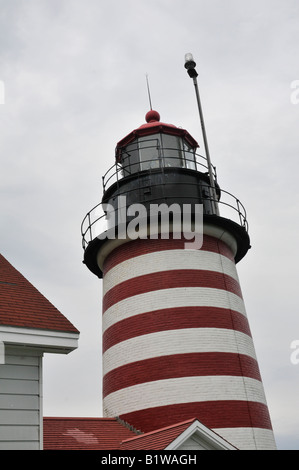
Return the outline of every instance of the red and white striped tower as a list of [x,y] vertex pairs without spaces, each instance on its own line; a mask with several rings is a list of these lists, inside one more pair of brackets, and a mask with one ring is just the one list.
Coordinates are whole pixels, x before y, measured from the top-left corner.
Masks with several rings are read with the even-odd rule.
[[[191,418],[196,418],[240,449],[274,449],[275,445],[269,414],[235,264],[244,257],[249,247],[246,218],[239,201],[229,194],[231,201],[227,202],[228,193],[219,188],[214,173],[212,186],[206,160],[196,158],[195,151],[197,144],[187,131],[161,122],[158,112],[150,111],[145,118],[147,122],[120,141],[116,148],[115,181],[111,182],[111,172],[104,177],[104,194],[102,204],[109,218],[113,213],[114,223],[101,233],[98,207],[89,212],[83,222],[82,229],[85,253],[84,262],[93,273],[103,279],[103,408],[105,416],[117,416],[144,433]],[[139,204],[148,209],[153,204],[180,205],[191,203],[194,211],[197,203],[203,206],[203,246],[187,247],[186,232],[164,235],[162,218],[153,237],[149,236],[149,218],[146,224],[139,224],[138,236],[133,240],[128,229],[130,223],[136,224],[129,209],[134,204]],[[126,196],[124,208],[120,208],[119,196]],[[222,205],[225,211],[229,206],[231,213],[222,214]],[[125,208],[126,218],[121,217],[120,212]],[[236,222],[231,214],[237,214]]]

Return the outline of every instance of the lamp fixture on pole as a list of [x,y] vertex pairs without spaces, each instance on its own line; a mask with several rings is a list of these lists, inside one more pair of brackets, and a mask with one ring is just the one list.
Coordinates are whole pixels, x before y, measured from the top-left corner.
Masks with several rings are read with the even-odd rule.
[[209,174],[210,184],[212,189],[215,209],[217,214],[218,212],[216,194],[215,182],[213,177],[213,173],[208,144],[203,115],[197,80],[198,73],[195,68],[196,67],[196,63],[191,53],[187,53],[185,56],[185,67],[189,76],[193,79],[198,107],[203,138]]

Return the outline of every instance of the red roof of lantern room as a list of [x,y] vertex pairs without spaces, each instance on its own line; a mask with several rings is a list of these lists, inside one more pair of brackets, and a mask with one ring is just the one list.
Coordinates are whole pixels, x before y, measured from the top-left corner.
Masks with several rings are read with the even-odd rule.
[[171,124],[167,124],[160,121],[160,116],[158,112],[154,110],[150,110],[145,117],[146,123],[134,130],[125,137],[119,141],[116,147],[116,154],[119,158],[119,153],[121,149],[127,145],[132,142],[137,138],[152,135],[157,133],[157,132],[180,137],[184,138],[187,142],[192,148],[198,148],[199,146],[196,140],[184,129],[175,126]]
[[78,331],[66,317],[55,307],[17,270],[0,254],[0,325],[27,328],[34,328],[71,333],[78,333]]

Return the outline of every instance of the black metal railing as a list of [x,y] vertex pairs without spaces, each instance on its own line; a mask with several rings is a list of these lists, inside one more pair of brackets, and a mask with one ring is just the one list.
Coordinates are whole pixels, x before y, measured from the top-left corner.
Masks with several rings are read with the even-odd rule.
[[[125,177],[139,173],[141,171],[153,171],[158,170],[162,171],[167,168],[182,168],[208,174],[209,170],[206,159],[205,157],[190,150],[166,147],[162,147],[158,145],[149,144],[139,149],[138,160],[133,162],[132,157],[132,151],[129,155],[125,150],[121,152],[121,161],[117,162],[109,168],[102,178],[103,192],[105,192],[112,184],[117,183]],[[212,167],[214,181],[217,181],[216,167]],[[150,154],[147,158],[141,158],[142,152],[146,152]]]
[[[115,216],[111,218],[111,213],[107,212],[107,205],[101,202],[92,208],[86,215],[83,220],[81,225],[82,247],[85,250],[90,242],[99,236],[111,227],[111,223],[118,220],[117,214],[112,214]],[[211,202],[217,206],[219,210],[219,216],[231,220],[241,226],[248,232],[248,225],[246,211],[242,203],[233,195],[227,191],[221,189],[221,199],[214,198],[211,191],[206,191],[202,201],[203,205],[208,202]],[[194,203],[194,198],[187,197],[180,195],[179,198],[183,204]],[[161,198],[158,200],[149,198],[146,202],[147,204],[153,204],[162,203]],[[128,207],[125,203],[123,207],[112,208],[116,211],[123,211],[127,212]],[[120,194],[125,197],[130,191],[126,191]],[[211,189],[211,187],[206,183],[204,188]],[[125,202],[126,198],[123,199]]]

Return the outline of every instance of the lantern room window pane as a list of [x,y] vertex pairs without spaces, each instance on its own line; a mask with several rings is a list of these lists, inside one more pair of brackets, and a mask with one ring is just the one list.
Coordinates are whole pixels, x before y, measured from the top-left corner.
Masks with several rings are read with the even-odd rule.
[[123,175],[126,176],[133,173],[137,172],[140,170],[139,159],[139,151],[136,142],[132,142],[134,143],[128,145],[123,149],[122,154],[122,161]]
[[180,137],[164,134],[162,136],[163,145],[164,167],[183,167],[184,165],[182,150],[182,142]]
[[183,143],[183,144],[185,160],[186,164],[186,168],[193,169],[191,170],[196,170],[195,151],[195,149],[189,146],[185,140]]
[[159,135],[155,135],[150,138],[148,137],[142,137],[138,139],[139,151],[139,156],[140,160],[141,170],[145,170],[152,169],[160,167],[160,162],[159,158],[160,154],[160,142]]

